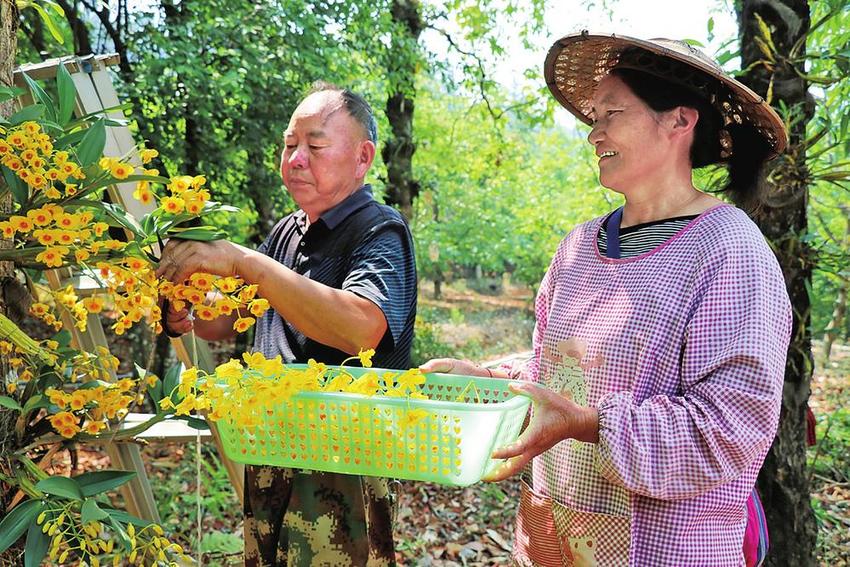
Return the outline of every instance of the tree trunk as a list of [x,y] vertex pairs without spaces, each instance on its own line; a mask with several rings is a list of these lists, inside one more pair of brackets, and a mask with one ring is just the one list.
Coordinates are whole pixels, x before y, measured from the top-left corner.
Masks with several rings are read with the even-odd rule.
[[744,0],[737,4],[743,69],[764,58],[754,38],[760,36],[756,13],[770,28],[778,59],[772,72],[763,65],[755,65],[741,79],[764,97],[772,77],[774,99],[770,102],[777,108],[782,101],[790,108],[799,107],[801,119],[792,124],[787,154],[767,165],[774,182],[768,182],[764,204],[753,218],[773,245],[784,274],[793,310],[793,328],[787,359],[779,430],[759,476],[758,485],[765,507],[769,527],[771,548],[765,565],[815,565],[816,523],[810,501],[809,485],[806,470],[806,410],[812,371],[809,286],[812,278],[813,252],[800,237],[807,233],[807,209],[808,191],[804,141],[806,125],[813,115],[814,105],[807,82],[798,75],[787,58],[795,42],[807,35],[811,23],[807,0]]
[[[823,347],[821,361],[824,367],[828,364],[830,357],[833,344],[844,324],[847,308],[847,304],[848,288],[850,288],[850,277],[845,276],[841,276],[841,281],[839,285],[837,296],[834,305],[834,310],[830,321],[825,329],[823,341]],[[850,249],[850,207],[845,205],[840,207],[842,212],[845,216],[847,225],[842,249],[846,250]]]
[[392,47],[388,55],[387,69],[392,87],[386,103],[386,113],[391,129],[382,151],[382,156],[387,168],[387,189],[386,202],[398,208],[407,219],[412,218],[412,202],[419,192],[419,183],[413,178],[412,157],[415,151],[415,144],[413,140],[413,123],[415,88],[414,82],[418,58],[418,38],[424,26],[421,16],[421,8],[418,0],[393,0],[391,11],[393,20],[397,27],[392,39]]
[[[19,15],[15,2],[0,1],[0,83],[12,86],[14,65],[17,49],[17,32]],[[8,455],[15,448],[13,433],[16,414],[11,410],[0,407],[0,472],[8,474],[13,471]],[[14,263],[10,262],[0,262],[0,313],[5,314],[8,310],[8,291],[15,287]],[[22,548],[13,546],[0,555],[0,567],[23,565]],[[4,516],[8,505],[15,492],[10,486],[0,482],[0,517]],[[0,211],[9,213],[12,209],[12,196],[0,179]],[[5,377],[9,370],[6,361],[0,359],[0,395],[5,395]],[[0,104],[0,116],[6,117],[13,113],[14,105],[12,101]],[[0,247],[11,247],[11,241],[0,241]]]

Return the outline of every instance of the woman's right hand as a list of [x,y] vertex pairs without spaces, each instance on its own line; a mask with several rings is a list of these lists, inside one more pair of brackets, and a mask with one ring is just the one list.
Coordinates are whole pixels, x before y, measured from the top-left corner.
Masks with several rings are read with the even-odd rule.
[[473,376],[493,377],[493,373],[482,367],[468,360],[462,360],[450,358],[440,358],[436,359],[432,359],[421,365],[419,368],[423,373],[432,373],[432,372]]

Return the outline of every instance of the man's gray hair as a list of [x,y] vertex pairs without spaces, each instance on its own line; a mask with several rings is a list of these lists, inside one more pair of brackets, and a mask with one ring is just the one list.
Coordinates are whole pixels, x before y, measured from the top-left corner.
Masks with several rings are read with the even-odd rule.
[[360,95],[348,89],[345,89],[326,81],[317,81],[312,84],[308,95],[327,91],[339,93],[342,99],[346,109],[350,116],[363,126],[369,140],[377,145],[377,123],[372,109],[368,102]]

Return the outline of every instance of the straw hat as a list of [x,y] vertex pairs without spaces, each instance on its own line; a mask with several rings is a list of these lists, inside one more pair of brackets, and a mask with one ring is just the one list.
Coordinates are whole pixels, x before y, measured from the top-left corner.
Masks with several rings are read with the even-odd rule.
[[[764,99],[740,82],[726,75],[716,63],[699,50],[681,41],[662,39],[643,40],[611,34],[592,34],[584,32],[564,36],[551,47],[545,60],[544,73],[546,82],[555,99],[585,124],[590,124],[591,100],[600,81],[614,68],[626,68],[639,70],[704,94],[721,115],[724,126],[732,124],[750,124],[766,139],[773,151],[771,158],[782,152],[787,145],[787,134],[782,120]],[[732,149],[729,134],[722,131],[720,143],[727,151],[721,156],[727,158]]]

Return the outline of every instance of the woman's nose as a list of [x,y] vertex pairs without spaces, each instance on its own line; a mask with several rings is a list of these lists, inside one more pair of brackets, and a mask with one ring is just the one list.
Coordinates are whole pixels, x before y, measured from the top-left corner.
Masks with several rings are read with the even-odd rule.
[[602,129],[599,125],[599,121],[593,124],[590,132],[587,137],[588,142],[592,145],[595,146],[601,141],[602,137]]

